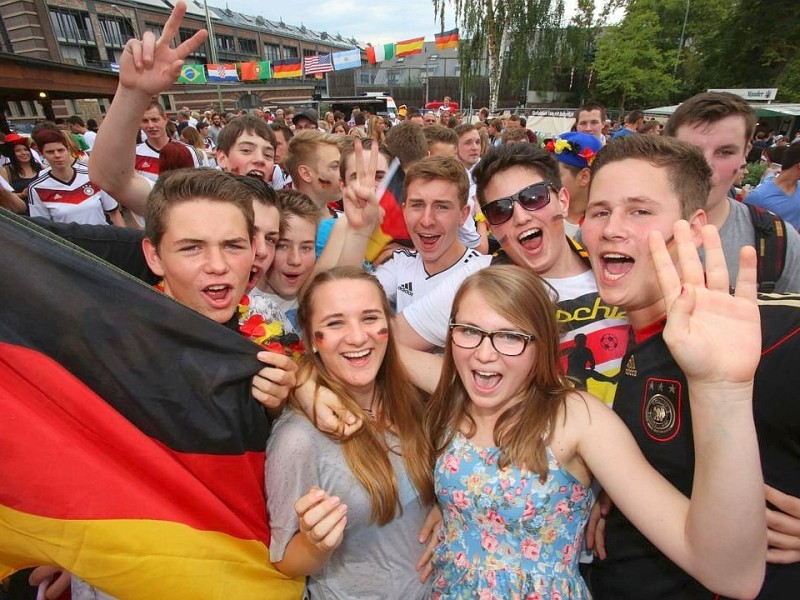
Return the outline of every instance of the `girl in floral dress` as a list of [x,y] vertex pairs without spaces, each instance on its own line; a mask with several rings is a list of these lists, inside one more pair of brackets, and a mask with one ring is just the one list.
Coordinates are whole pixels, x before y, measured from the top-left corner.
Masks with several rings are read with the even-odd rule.
[[[744,572],[763,577],[765,530],[757,446],[752,421],[752,405],[747,387],[758,361],[757,310],[752,298],[733,298],[725,291],[696,286],[693,307],[682,294],[672,311],[687,320],[671,318],[666,327],[673,327],[670,349],[690,379],[695,432],[698,474],[691,503],[648,465],[623,422],[596,398],[573,389],[558,369],[559,349],[555,309],[540,279],[518,266],[491,267],[467,278],[454,300],[441,380],[428,406],[425,425],[434,444],[436,495],[445,519],[434,557],[434,599],[581,599],[592,598],[578,570],[578,557],[593,500],[590,486],[594,474],[617,505],[641,531],[681,567],[713,589],[723,574]],[[718,349],[735,338],[736,327],[728,326],[726,335],[704,336],[695,323],[715,318],[714,310],[733,310],[732,301],[750,317],[736,323],[740,340],[755,335],[757,349],[740,362]],[[716,381],[745,381],[732,405],[730,394],[711,393],[691,367],[690,352],[714,358]],[[731,419],[724,435],[713,437],[721,419]]]

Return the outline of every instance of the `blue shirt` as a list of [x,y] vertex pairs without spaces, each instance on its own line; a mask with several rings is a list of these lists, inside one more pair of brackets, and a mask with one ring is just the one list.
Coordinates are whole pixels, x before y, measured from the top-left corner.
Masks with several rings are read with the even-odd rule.
[[800,185],[797,185],[792,195],[788,195],[776,184],[773,179],[760,185],[750,192],[745,199],[745,204],[755,205],[770,211],[780,216],[789,224],[796,229],[800,229]]

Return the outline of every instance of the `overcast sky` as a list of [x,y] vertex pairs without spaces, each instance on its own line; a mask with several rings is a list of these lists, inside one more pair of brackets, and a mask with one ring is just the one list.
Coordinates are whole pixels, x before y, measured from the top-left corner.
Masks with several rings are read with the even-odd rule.
[[[340,33],[347,38],[354,37],[362,43],[388,43],[421,36],[432,42],[434,34],[441,31],[441,26],[436,22],[432,0],[402,0],[393,2],[388,0],[295,0],[268,4],[260,0],[209,0],[209,5],[222,8],[226,6],[232,10],[255,16],[262,16],[271,20],[283,19],[286,23],[305,26],[316,31],[325,31],[332,34]],[[447,10],[445,30],[456,27],[453,11]],[[566,0],[567,19],[576,4],[575,0]]]

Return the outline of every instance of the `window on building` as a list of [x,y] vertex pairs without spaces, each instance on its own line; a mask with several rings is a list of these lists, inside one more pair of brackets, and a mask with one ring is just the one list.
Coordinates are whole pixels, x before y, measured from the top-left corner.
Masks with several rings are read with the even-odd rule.
[[258,56],[258,45],[256,39],[243,38],[239,38],[239,45],[240,53],[246,55],[254,57]]
[[218,51],[223,52],[232,53],[236,53],[236,49],[233,36],[217,34],[215,37],[216,47]]
[[438,54],[434,54],[436,53],[430,55],[428,60],[431,62],[438,60]]
[[298,47],[294,46],[283,46],[283,58],[286,59],[293,58],[297,58],[299,55]]
[[402,77],[403,71],[401,70],[388,70],[387,75],[387,81],[388,85],[392,86],[396,86],[401,84]]
[[360,85],[370,85],[372,84],[371,77],[370,73],[366,73],[362,71],[360,74]]
[[303,55],[304,57],[317,55],[319,52],[313,49],[309,49],[305,48],[307,49],[303,49]]
[[63,9],[50,9],[50,19],[58,42],[75,43],[94,43],[95,39],[88,13],[75,10]]
[[99,22],[103,38],[107,47],[112,47],[123,48],[129,38],[135,37],[130,20],[117,17],[104,15],[99,17]]
[[272,62],[276,61],[280,59],[280,47],[278,44],[266,43],[264,45],[264,52],[266,59]]
[[[197,31],[192,29],[186,28],[179,28],[179,38],[181,43],[191,38]],[[206,45],[205,43],[200,46],[191,54],[188,56],[200,59],[205,59],[206,55]],[[174,46],[174,41],[172,45]]]

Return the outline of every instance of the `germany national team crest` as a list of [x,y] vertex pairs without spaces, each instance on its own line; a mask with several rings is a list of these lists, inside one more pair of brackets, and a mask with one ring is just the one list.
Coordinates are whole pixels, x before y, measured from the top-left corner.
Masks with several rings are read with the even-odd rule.
[[87,184],[83,186],[83,191],[86,196],[91,196],[95,194],[95,190],[92,185],[93,184]]
[[666,379],[650,378],[647,382],[642,405],[642,424],[647,435],[656,441],[663,442],[669,441],[677,435],[680,430],[682,417],[682,387],[679,381]]

